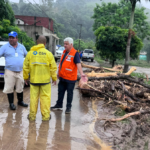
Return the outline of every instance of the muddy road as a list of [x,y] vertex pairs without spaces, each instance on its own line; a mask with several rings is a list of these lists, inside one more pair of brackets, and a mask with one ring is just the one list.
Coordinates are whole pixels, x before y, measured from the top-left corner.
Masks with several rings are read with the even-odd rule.
[[[7,96],[2,92],[4,84],[0,83],[0,150],[64,150],[122,150],[143,150],[146,144],[150,142],[148,136],[143,136],[143,133],[146,135],[146,132],[150,133],[147,128],[144,127],[140,129],[135,131],[137,137],[134,138],[135,141],[133,143],[131,140],[130,134],[126,135],[124,131],[130,131],[134,125],[132,122],[127,124],[121,123],[109,127],[105,131],[103,126],[104,122],[100,122],[97,118],[108,118],[108,115],[110,118],[114,117],[115,108],[111,106],[109,107],[102,107],[106,103],[100,100],[92,99],[89,97],[82,97],[77,89],[74,90],[73,105],[71,115],[65,114],[66,104],[66,94],[65,97],[63,107],[63,111],[51,111],[51,120],[47,122],[42,122],[40,108],[39,106],[36,121],[30,122],[27,118],[30,108],[24,108],[17,106],[17,110],[13,111],[9,110],[9,106]],[[52,86],[51,105],[55,105],[57,98],[57,86]],[[30,102],[30,87],[25,87],[24,92],[24,101],[29,104]],[[84,61],[84,63],[90,65],[99,66],[97,62]],[[142,133],[138,130],[143,130],[145,129],[148,130]],[[17,100],[15,93],[15,105],[17,105]],[[139,140],[139,137],[143,139],[144,140]],[[77,82],[76,87],[79,86]],[[127,130],[121,130],[125,128]],[[129,139],[127,141],[124,139]]]
[[[36,121],[31,122],[26,118],[29,113],[29,108],[24,108],[17,105],[17,99],[15,93],[15,100],[14,102],[17,107],[16,111],[10,111],[7,97],[2,91],[4,86],[1,82],[0,87],[0,149],[3,150],[61,150],[101,150],[99,149],[107,150],[111,149],[101,141],[97,135],[95,131],[95,123],[98,113],[96,109],[92,107],[92,103],[84,102],[80,96],[79,91],[75,89],[74,91],[73,104],[72,111],[70,115],[65,115],[66,101],[66,94],[65,99],[63,107],[63,111],[51,111],[51,120],[47,122],[43,122],[41,117],[40,108],[38,108],[38,112],[37,114]],[[54,105],[57,99],[57,91],[58,87],[53,85],[52,90],[52,99],[51,104]],[[29,87],[25,87],[24,92],[24,101],[29,104],[30,102],[30,91]]]

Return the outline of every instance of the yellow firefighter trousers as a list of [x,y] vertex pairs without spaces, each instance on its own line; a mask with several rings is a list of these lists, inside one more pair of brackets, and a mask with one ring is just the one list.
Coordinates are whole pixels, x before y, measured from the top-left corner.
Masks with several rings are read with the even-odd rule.
[[29,120],[33,121],[34,120],[35,120],[37,112],[38,106],[38,101],[40,97],[40,107],[42,116],[42,120],[45,121],[50,119],[50,113],[51,97],[51,84],[42,85],[38,86],[32,85],[30,83],[30,107]]

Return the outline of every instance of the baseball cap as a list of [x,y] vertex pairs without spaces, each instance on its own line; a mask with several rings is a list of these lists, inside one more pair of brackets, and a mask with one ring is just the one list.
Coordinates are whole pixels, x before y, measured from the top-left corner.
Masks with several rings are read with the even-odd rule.
[[12,31],[7,35],[10,36],[14,37],[18,36],[17,32],[13,31]]

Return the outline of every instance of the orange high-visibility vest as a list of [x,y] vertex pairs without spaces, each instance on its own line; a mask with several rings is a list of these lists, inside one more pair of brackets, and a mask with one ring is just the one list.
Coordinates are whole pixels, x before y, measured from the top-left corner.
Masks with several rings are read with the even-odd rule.
[[[74,58],[77,51],[73,48],[71,50],[66,57],[63,63],[62,64],[61,69],[59,64],[59,77],[63,78],[64,79],[73,81],[77,80],[77,66],[74,62]],[[65,53],[66,53],[66,50],[64,50],[62,55],[61,58],[60,65],[62,61]]]

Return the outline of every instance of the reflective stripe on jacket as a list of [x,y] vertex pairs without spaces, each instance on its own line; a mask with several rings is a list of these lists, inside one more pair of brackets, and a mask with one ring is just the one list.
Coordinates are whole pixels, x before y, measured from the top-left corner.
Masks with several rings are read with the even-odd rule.
[[[74,58],[77,51],[73,48],[71,50],[66,57],[64,61],[64,63],[63,61],[61,68],[59,65],[59,77],[60,77],[67,80],[76,81],[77,79],[77,66],[74,62]],[[64,50],[61,58],[60,65],[62,61],[65,53],[66,53],[66,50]]]
[[33,46],[29,52],[28,53],[25,59],[23,67],[23,75],[24,79],[28,79],[30,73],[30,82],[33,83],[49,83],[50,81],[50,79],[51,77],[53,81],[56,81],[57,79],[56,70],[57,72],[57,67],[56,63],[54,59],[54,57],[51,52],[50,52],[46,49],[45,48],[44,44],[40,44],[36,46]]

